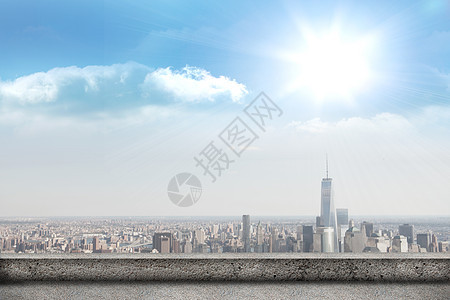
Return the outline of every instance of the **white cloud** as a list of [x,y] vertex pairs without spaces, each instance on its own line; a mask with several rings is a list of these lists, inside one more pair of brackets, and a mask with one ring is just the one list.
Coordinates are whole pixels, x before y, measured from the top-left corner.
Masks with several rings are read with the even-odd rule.
[[81,68],[75,66],[51,69],[47,72],[40,72],[20,77],[11,81],[0,81],[0,99],[4,105],[20,104],[21,105],[58,102],[65,104],[65,109],[71,110],[74,106],[79,110],[84,108],[108,110],[119,105],[123,108],[135,104],[142,106],[150,104],[164,104],[170,102],[191,102],[214,101],[221,99],[230,99],[234,102],[238,102],[247,92],[245,85],[238,83],[234,80],[223,76],[215,77],[203,69],[192,67],[186,67],[179,71],[169,68],[153,70],[145,65],[130,62],[123,64],[116,64],[108,66],[89,66]]
[[294,121],[289,124],[288,123],[288,127],[294,128],[299,131],[304,131],[314,133],[318,133],[323,132],[328,128],[329,124],[320,120],[320,118],[315,118],[310,120],[302,122],[303,121]]
[[99,129],[98,121],[102,121],[101,128],[119,127],[128,124],[141,124],[168,118],[186,109],[174,104],[187,103],[230,101],[237,102],[247,94],[246,86],[224,76],[215,77],[205,70],[193,67],[186,67],[179,71],[169,68],[153,70],[145,65],[130,62],[123,64],[116,64],[108,66],[98,66],[54,68],[46,72],[39,72],[9,81],[0,81],[0,124],[15,127],[17,132],[35,132],[43,129],[48,131],[67,128],[80,128],[80,119],[84,125]]
[[166,92],[178,101],[193,102],[215,101],[217,98],[226,97],[230,97],[233,102],[237,102],[248,93],[245,85],[239,83],[225,76],[215,77],[205,70],[192,67],[186,67],[179,71],[169,68],[163,68],[147,74],[143,86],[144,91],[151,96],[151,92],[155,90],[160,90]]
[[49,102],[54,100],[58,93],[58,86],[53,77],[47,73],[40,72],[27,76],[21,77],[12,82],[4,82],[0,83],[0,94],[4,99],[16,101],[22,104],[28,102],[32,103],[43,102]]
[[387,132],[399,129],[407,129],[412,127],[411,123],[404,117],[400,115],[389,113],[382,113],[370,118],[353,117],[342,119],[336,122],[329,122],[321,121],[318,117],[304,122],[298,121],[294,121],[289,124],[288,127],[294,128],[298,131],[313,133],[328,133],[339,130],[351,130],[359,132],[369,133],[375,131]]
[[51,69],[47,72],[40,72],[20,77],[12,81],[6,81],[0,82],[0,99],[9,102],[17,102],[21,104],[32,104],[44,102],[52,102],[73,97],[72,93],[79,94],[88,93],[94,91],[99,91],[99,85],[103,82],[108,82],[107,86],[111,84],[124,84],[130,73],[141,71],[150,71],[148,67],[134,63],[127,63],[125,64],[116,64],[109,66],[89,66],[81,68],[75,66]]

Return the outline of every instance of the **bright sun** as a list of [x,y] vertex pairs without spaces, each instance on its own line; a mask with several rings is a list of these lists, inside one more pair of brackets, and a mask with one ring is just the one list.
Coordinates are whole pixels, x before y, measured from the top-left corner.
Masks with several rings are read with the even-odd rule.
[[369,58],[369,44],[367,39],[348,42],[341,39],[339,34],[335,33],[331,33],[323,36],[317,36],[312,34],[306,35],[304,49],[295,56],[296,66],[299,70],[300,74],[296,81],[296,85],[307,88],[317,99],[321,100],[326,98],[341,99],[349,99],[366,84],[370,77]]

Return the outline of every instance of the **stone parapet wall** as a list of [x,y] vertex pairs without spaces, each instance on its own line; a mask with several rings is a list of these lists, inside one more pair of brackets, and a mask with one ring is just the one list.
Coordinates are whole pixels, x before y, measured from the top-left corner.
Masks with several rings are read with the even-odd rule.
[[186,255],[134,254],[123,255],[111,254],[50,255],[42,254],[26,255],[0,254],[0,282],[48,281],[366,281],[389,282],[450,282],[450,256],[446,254],[422,254],[418,255],[404,254],[337,255],[309,254],[240,254],[236,255],[224,254],[217,255],[213,254]]

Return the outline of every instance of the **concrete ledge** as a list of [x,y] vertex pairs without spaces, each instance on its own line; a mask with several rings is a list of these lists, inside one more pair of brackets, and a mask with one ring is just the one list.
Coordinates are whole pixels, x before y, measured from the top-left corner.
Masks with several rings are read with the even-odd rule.
[[211,254],[193,255],[157,255],[153,254],[143,255],[92,254],[70,255],[9,255],[1,254],[0,259],[0,282],[49,281],[209,281],[365,281],[388,282],[450,282],[450,256],[446,254],[397,254],[342,255],[280,254],[263,255],[249,254],[225,254],[215,255]]

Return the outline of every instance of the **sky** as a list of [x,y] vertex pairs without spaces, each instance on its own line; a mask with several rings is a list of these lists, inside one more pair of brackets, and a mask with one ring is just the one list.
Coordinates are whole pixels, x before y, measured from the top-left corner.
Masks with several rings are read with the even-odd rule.
[[[450,4],[446,1],[378,1],[373,3],[353,1],[229,1],[225,2],[185,1],[17,1],[0,2],[0,216],[129,216],[318,215],[320,211],[320,183],[326,172],[326,156],[333,181],[335,206],[348,208],[351,215],[450,215]],[[188,208],[175,205],[168,196],[168,185],[172,178],[181,173],[193,174],[201,183],[201,198]],[[253,139],[242,138],[238,151],[230,145],[231,128],[238,123]],[[208,149],[215,149],[223,169],[203,168],[194,158],[207,162]],[[259,102],[269,104],[264,116],[250,114]]]

